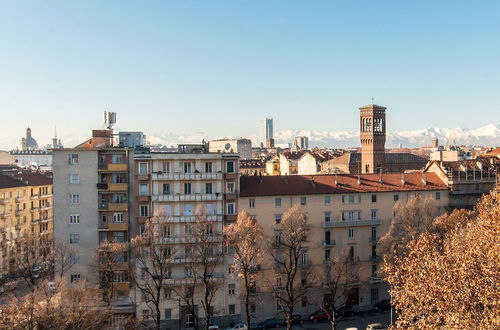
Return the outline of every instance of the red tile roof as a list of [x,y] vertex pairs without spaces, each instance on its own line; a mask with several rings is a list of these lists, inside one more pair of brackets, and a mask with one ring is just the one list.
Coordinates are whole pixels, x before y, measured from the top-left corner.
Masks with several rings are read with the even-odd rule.
[[51,177],[46,174],[42,173],[23,170],[19,170],[17,171],[6,171],[0,175],[0,188],[7,188],[25,186],[31,186],[52,185],[53,181]]
[[406,191],[437,190],[446,190],[448,189],[444,182],[434,173],[410,173],[404,174],[404,185],[402,182],[402,174],[396,173],[382,174],[382,183],[378,181],[380,180],[380,174],[364,174],[359,176],[360,184],[358,184],[358,175],[339,174],[317,175],[311,175],[303,176],[299,175],[281,176],[242,176],[240,179],[240,197],[263,196],[293,195],[328,194],[375,192]]
[[8,175],[2,174],[0,172],[0,189],[10,188],[19,187],[25,186],[25,184],[21,181]]

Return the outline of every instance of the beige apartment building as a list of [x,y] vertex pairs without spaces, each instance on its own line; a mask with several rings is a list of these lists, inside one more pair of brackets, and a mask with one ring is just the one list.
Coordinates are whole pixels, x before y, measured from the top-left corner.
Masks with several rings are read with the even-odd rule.
[[112,130],[93,130],[92,138],[73,148],[53,149],[54,187],[54,230],[55,242],[68,242],[72,250],[76,251],[73,265],[66,275],[68,283],[84,279],[96,283],[100,277],[95,267],[98,263],[98,250],[101,243],[105,241],[120,243],[123,247],[123,253],[117,259],[113,278],[114,295],[112,304],[117,314],[133,313],[135,311],[130,289],[128,245],[135,221],[131,213],[132,209],[134,177],[129,173],[133,163],[133,148],[115,147]]
[[37,247],[32,251],[35,253],[34,258],[48,254],[53,241],[53,221],[52,178],[43,173],[17,169],[0,173],[0,244],[1,248],[0,261],[0,276],[10,274],[17,271],[16,259],[20,258],[24,252],[19,240],[26,240],[26,244]]
[[[393,206],[398,201],[404,202],[417,194],[421,197],[434,199],[436,203],[436,214],[443,212],[447,209],[449,200],[448,188],[435,173],[415,173],[403,175],[399,174],[327,175],[303,176],[242,176],[240,180],[241,188],[239,203],[239,210],[246,209],[263,227],[267,238],[270,242],[275,239],[275,224],[280,221],[284,213],[292,206],[298,204],[305,215],[310,228],[301,258],[303,270],[312,275],[307,281],[310,288],[306,298],[301,300],[296,309],[296,313],[305,315],[314,311],[322,306],[327,298],[324,287],[325,261],[339,254],[346,254],[359,269],[358,282],[351,285],[346,303],[360,310],[368,308],[377,301],[388,298],[388,288],[378,275],[381,259],[376,252],[377,241],[388,231],[393,215]],[[280,310],[275,299],[269,289],[269,280],[273,281],[272,263],[268,257],[262,265],[261,276],[256,284],[252,311],[256,319],[262,319],[279,315]]]
[[[162,246],[173,253],[172,264],[166,279],[166,287],[168,291],[161,303],[161,322],[168,328],[188,328],[193,326],[193,318],[184,302],[173,292],[178,292],[183,285],[192,280],[193,275],[187,265],[192,262],[193,244],[196,244],[191,232],[198,215],[204,211],[208,220],[210,238],[216,242],[212,258],[217,263],[214,271],[211,275],[219,286],[213,301],[214,312],[212,322],[221,326],[228,326],[240,319],[239,281],[224,274],[231,257],[224,255],[222,230],[224,225],[235,221],[238,209],[237,198],[239,191],[239,181],[238,154],[209,152],[204,145],[179,145],[178,152],[150,152],[147,148],[135,153],[133,169],[136,179],[135,190],[136,194],[135,207],[138,211],[137,220],[139,228],[149,218],[156,215],[165,223]],[[137,289],[137,316],[148,319],[150,310]],[[194,291],[196,303],[201,301],[202,287],[197,286]],[[205,318],[201,304],[195,307],[199,318]]]

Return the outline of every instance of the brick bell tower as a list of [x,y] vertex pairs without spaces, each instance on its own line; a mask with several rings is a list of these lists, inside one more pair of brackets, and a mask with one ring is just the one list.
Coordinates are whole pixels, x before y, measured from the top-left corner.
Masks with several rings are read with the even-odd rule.
[[385,107],[371,104],[366,106],[360,107],[360,129],[361,151],[361,173],[379,173],[380,169],[384,172],[385,161],[386,122]]

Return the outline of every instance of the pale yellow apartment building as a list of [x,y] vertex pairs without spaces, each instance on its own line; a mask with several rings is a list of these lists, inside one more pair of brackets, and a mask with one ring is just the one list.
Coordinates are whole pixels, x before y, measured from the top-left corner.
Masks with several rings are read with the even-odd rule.
[[52,178],[42,173],[18,169],[0,173],[0,244],[1,248],[0,261],[0,275],[12,274],[17,271],[16,261],[24,251],[20,243],[21,239],[37,246],[35,258],[48,253],[53,239],[53,215]]
[[[301,261],[308,272],[310,288],[307,297],[296,306],[296,313],[306,315],[318,309],[324,302],[326,292],[323,288],[325,260],[339,254],[345,253],[359,269],[358,274],[359,281],[350,288],[346,303],[360,310],[368,309],[377,301],[388,298],[388,287],[377,274],[382,260],[376,251],[377,241],[388,231],[393,215],[393,205],[399,201],[404,202],[417,195],[421,197],[434,199],[436,204],[436,215],[447,210],[449,199],[449,192],[447,187],[435,173],[413,173],[411,174],[365,174],[361,175],[269,176],[242,176],[240,180],[241,189],[238,210],[246,209],[263,227],[268,241],[271,242],[275,236],[274,226],[291,206],[298,204],[305,214],[310,228]],[[267,257],[262,266],[261,276],[256,285],[254,298],[251,310],[257,320],[280,315],[276,300],[266,287],[268,282],[273,280],[271,257]]]

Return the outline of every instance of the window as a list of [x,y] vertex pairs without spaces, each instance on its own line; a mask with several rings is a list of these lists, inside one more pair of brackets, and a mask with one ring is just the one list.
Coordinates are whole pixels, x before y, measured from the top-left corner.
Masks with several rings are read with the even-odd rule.
[[184,227],[184,233],[188,235],[190,235],[192,232],[192,228],[190,224],[185,224]]
[[255,206],[255,199],[249,199],[249,208],[254,208]]
[[361,195],[343,195],[342,198],[342,203],[345,204],[351,204],[360,203],[361,201]]
[[165,309],[165,320],[169,320],[172,319],[172,310],[170,309]]
[[378,217],[376,216],[378,216],[377,211],[376,209],[372,209],[371,212],[371,220],[377,220]]
[[78,255],[70,254],[69,259],[70,263],[73,264],[78,264],[80,261],[80,259]]
[[140,205],[139,208],[139,215],[142,217],[148,217],[149,215],[149,206],[147,205]]
[[307,266],[309,264],[308,261],[308,256],[307,252],[302,252],[301,255],[301,265],[303,266]]
[[281,207],[281,198],[275,198],[275,207]]
[[377,195],[376,194],[372,194],[371,197],[371,199],[372,203],[376,203],[377,201]]
[[139,187],[139,195],[143,196],[148,195],[149,191],[148,186],[148,184],[140,184]]
[[212,173],[212,162],[206,162],[205,165],[205,172],[208,173]]
[[235,191],[235,186],[234,182],[228,182],[226,186],[227,190],[227,193],[234,193]]
[[206,234],[209,235],[213,235],[213,225],[211,224],[207,224],[206,227]]
[[124,163],[124,159],[122,154],[113,154],[112,157],[112,163],[117,164],[119,164]]
[[185,162],[184,161],[183,166],[184,173],[191,173],[191,162]]
[[371,304],[377,303],[379,300],[379,292],[378,288],[372,288],[370,291]]
[[373,277],[377,277],[377,264],[372,264],[371,271],[371,276]]
[[116,223],[123,223],[123,213],[114,213],[113,216],[113,222]]
[[184,194],[191,194],[191,183],[184,183]]
[[192,204],[184,204],[184,215],[189,216],[193,215],[193,209]]
[[69,194],[69,204],[79,204],[80,202],[80,198],[79,194]]
[[140,161],[138,170],[139,174],[143,175],[148,174],[148,163],[146,162],[141,162]]
[[166,195],[170,194],[170,184],[166,183],[165,183],[163,184],[162,185],[162,194]]
[[80,178],[79,174],[69,174],[69,183],[72,184],[79,184],[80,182]]
[[234,163],[235,162],[229,161],[227,162],[226,163],[226,172],[229,173],[233,173],[235,172]]
[[375,227],[371,227],[371,239],[372,241],[376,241],[377,239],[377,228]]
[[234,295],[235,293],[235,284],[228,284],[228,294],[230,295]]
[[275,223],[278,224],[281,222],[282,218],[282,214],[275,214]]
[[235,204],[233,203],[228,203],[227,206],[227,214],[231,215],[235,214]]
[[80,222],[80,215],[78,214],[72,214],[69,216],[69,220],[70,224],[79,224]]
[[229,315],[233,315],[236,314],[235,309],[235,304],[229,304],[228,307],[228,311]]
[[168,162],[162,162],[162,172],[167,173],[171,172],[170,171],[170,163]]
[[435,194],[435,198],[436,200],[440,200],[440,196],[441,198],[440,193],[441,192],[436,192]]
[[192,269],[187,267],[185,269],[185,277],[191,278],[193,275]]
[[302,205],[306,205],[307,203],[307,197],[303,196],[300,198],[300,204]]
[[212,183],[205,183],[205,193],[208,194],[212,194],[213,192],[212,186],[213,187]]
[[77,233],[70,233],[70,244],[78,244],[80,240],[80,235]]
[[342,214],[342,220],[345,221],[352,221],[361,220],[361,211],[357,210],[358,211],[343,211]]
[[121,243],[125,242],[125,232],[113,232],[113,240],[119,243]]
[[399,195],[398,194],[394,194],[393,197],[393,201],[396,202],[399,200]]
[[326,222],[330,222],[331,220],[331,212],[324,212],[324,221]]
[[351,239],[355,238],[354,237],[354,228],[349,228],[348,231],[348,237]]
[[327,205],[331,205],[331,196],[324,196],[324,204]]
[[79,155],[77,154],[69,154],[68,157],[69,155],[68,163],[71,164],[78,164],[79,162]]
[[330,245],[331,243],[331,232],[329,231],[325,231],[325,245]]
[[325,261],[326,261],[330,260],[331,256],[331,250],[329,249],[325,249],[324,257]]
[[350,246],[349,251],[349,259],[350,261],[354,261],[354,246]]
[[70,277],[70,283],[72,283],[80,279],[81,275],[79,274],[71,274]]

